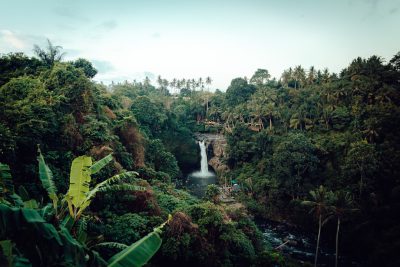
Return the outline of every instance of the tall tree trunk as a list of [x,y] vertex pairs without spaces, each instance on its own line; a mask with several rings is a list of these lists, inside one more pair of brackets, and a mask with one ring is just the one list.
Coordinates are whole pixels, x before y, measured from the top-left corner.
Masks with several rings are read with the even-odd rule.
[[317,265],[318,252],[319,248],[320,237],[322,224],[322,216],[320,213],[319,218],[319,227],[318,232],[317,243],[315,257],[314,267],[318,266]]
[[262,120],[263,119],[259,118],[259,124],[261,125],[261,129],[264,129],[264,125]]
[[206,117],[208,114],[209,105],[208,100],[208,96],[207,94],[206,101]]
[[270,115],[269,120],[269,129],[272,130],[272,120]]
[[337,224],[336,239],[336,248],[335,263],[335,267],[339,266],[338,265],[338,245],[339,239],[340,223],[340,217],[338,217]]

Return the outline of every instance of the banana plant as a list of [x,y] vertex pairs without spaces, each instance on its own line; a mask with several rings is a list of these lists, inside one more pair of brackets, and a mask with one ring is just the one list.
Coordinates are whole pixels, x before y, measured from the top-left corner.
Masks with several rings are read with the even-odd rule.
[[[87,247],[70,235],[69,231],[61,225],[56,226],[44,220],[38,211],[34,209],[10,207],[5,205],[0,204],[0,249],[3,255],[5,256],[9,266],[50,266],[68,265],[69,266],[102,266],[121,267],[142,266],[148,262],[160,248],[162,241],[160,236],[162,229],[171,219],[171,215],[169,215],[168,220],[158,227],[151,233],[129,246],[116,243],[104,243],[104,245],[110,245],[124,249],[112,257],[106,263],[96,251]],[[34,243],[25,241],[31,239]],[[24,254],[27,258],[22,257]]]
[[[5,205],[0,204],[0,241],[3,253],[6,251],[8,264],[14,266],[94,266],[106,266],[106,262],[96,252],[89,249],[75,239],[71,235],[68,230],[61,226],[56,226],[44,220],[39,211],[35,209],[10,207]],[[16,260],[21,258],[22,254],[26,258],[24,264],[16,264]]]
[[57,190],[54,183],[53,179],[53,175],[52,172],[45,162],[44,158],[40,150],[39,144],[38,146],[38,154],[39,154],[37,158],[38,162],[39,173],[39,177],[41,181],[43,186],[47,192],[50,199],[52,200],[53,206],[57,214],[57,207],[58,203]]
[[[70,185],[68,192],[61,201],[58,197],[51,170],[46,164],[39,148],[38,147],[39,176],[43,186],[46,190],[49,197],[54,202],[40,209],[36,201],[29,199],[29,195],[25,188],[19,187],[19,193],[22,198],[15,194],[9,167],[0,163],[0,230],[0,248],[7,257],[9,265],[19,264],[30,267],[30,259],[19,257],[10,258],[11,253],[15,252],[12,246],[24,249],[30,250],[30,245],[25,248],[26,244],[19,239],[13,240],[8,238],[18,236],[16,232],[25,231],[24,236],[33,236],[46,239],[46,242],[40,242],[41,246],[48,243],[47,247],[35,247],[42,251],[39,255],[43,255],[44,251],[55,249],[58,251],[65,250],[65,254],[51,253],[51,260],[69,261],[77,266],[103,266],[107,263],[94,251],[89,250],[84,244],[86,239],[86,222],[84,218],[79,221],[76,239],[71,236],[69,230],[77,222],[84,211],[98,192],[102,192],[126,190],[145,190],[146,188],[126,183],[117,183],[136,176],[137,172],[125,172],[109,178],[90,189],[91,175],[98,172],[113,159],[111,154],[93,164],[91,158],[87,156],[75,158],[71,166]],[[129,266],[142,266],[148,262],[161,246],[162,240],[160,236],[162,228],[172,219],[170,214],[168,220],[142,239],[129,246],[119,245],[123,250],[112,257],[106,265],[111,266],[122,267]],[[46,215],[53,207],[56,211],[58,204],[67,202],[70,215],[65,217],[59,225],[59,230],[45,220]],[[10,203],[8,199],[13,200],[14,204]],[[7,194],[7,199],[1,198]]]
[[[70,179],[69,190],[60,203],[67,203],[69,212],[72,219],[66,218],[64,224],[67,225],[71,225],[78,220],[84,211],[90,204],[92,200],[98,192],[119,191],[127,190],[134,191],[144,191],[146,188],[126,183],[118,183],[118,182],[130,179],[139,173],[131,171],[119,174],[107,179],[101,183],[97,184],[94,188],[90,189],[91,175],[99,172],[104,167],[113,160],[112,154],[111,153],[93,164],[92,162],[92,158],[88,156],[81,156],[74,159],[71,166],[70,173]],[[57,210],[59,199],[57,196],[57,189],[54,184],[52,172],[45,162],[44,158],[38,146],[39,177],[52,202],[57,215]],[[35,207],[34,203],[26,203],[28,207],[33,208]]]
[[5,164],[1,163],[0,164],[0,203],[3,203],[8,205],[12,205],[19,206],[19,207],[24,206],[23,200],[22,200],[20,196],[15,193],[11,174],[9,166]]
[[98,192],[117,191],[129,190],[134,191],[144,191],[146,188],[126,183],[118,184],[118,182],[127,180],[139,174],[132,171],[119,174],[107,179],[101,183],[97,184],[94,188],[90,189],[91,175],[97,173],[113,159],[111,154],[92,164],[91,158],[87,156],[81,156],[73,160],[71,167],[70,178],[70,186],[65,198],[67,202],[70,215],[76,222],[82,214],[82,213],[90,204],[92,200]]
[[129,246],[124,249],[120,252],[111,257],[108,262],[108,267],[139,267],[144,265],[151,259],[161,246],[162,240],[160,236],[163,227],[173,218],[170,214],[167,221],[166,221],[146,236]]

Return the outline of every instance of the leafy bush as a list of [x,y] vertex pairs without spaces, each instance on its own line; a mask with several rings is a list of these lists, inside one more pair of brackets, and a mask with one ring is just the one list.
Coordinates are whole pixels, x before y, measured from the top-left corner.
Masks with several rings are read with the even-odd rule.
[[128,213],[121,216],[113,216],[107,219],[106,228],[104,234],[106,240],[117,242],[125,244],[130,244],[135,242],[144,236],[153,229],[148,224],[149,222],[147,217],[134,213]]

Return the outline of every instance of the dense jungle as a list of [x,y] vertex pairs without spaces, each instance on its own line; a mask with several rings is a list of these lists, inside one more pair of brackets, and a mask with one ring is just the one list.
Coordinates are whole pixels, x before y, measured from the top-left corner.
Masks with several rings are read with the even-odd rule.
[[[170,266],[399,266],[400,232],[398,216],[400,209],[400,177],[398,168],[400,161],[400,53],[387,62],[378,56],[350,59],[348,66],[338,73],[298,65],[287,68],[278,79],[272,78],[267,69],[257,69],[251,77],[234,78],[225,92],[219,90],[211,91],[212,77],[165,79],[159,76],[155,84],[147,78],[142,81],[128,81],[106,85],[93,81],[97,71],[91,62],[82,58],[71,61],[63,60],[62,48],[49,42],[47,47],[34,46],[35,57],[19,53],[1,54],[0,62],[0,266]],[[221,135],[226,141],[224,156],[219,159],[225,167],[223,171],[208,167],[217,175],[216,184],[209,185],[202,196],[193,195],[185,184],[188,174],[200,168],[199,134]],[[283,251],[266,240],[262,223],[267,221],[281,223],[308,234],[313,246],[312,260],[304,261]],[[319,247],[332,249],[332,261],[318,263]],[[229,205],[224,200],[226,187],[236,189],[228,193],[236,205]]]

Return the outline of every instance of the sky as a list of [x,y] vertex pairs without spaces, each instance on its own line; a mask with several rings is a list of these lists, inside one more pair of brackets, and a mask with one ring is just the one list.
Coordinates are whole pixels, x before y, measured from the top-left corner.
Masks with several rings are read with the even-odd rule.
[[0,0],[1,13],[0,20],[0,53],[23,52],[30,56],[34,55],[32,50],[34,44],[45,47],[47,38],[54,44],[62,46],[66,60],[85,58],[91,61],[99,71],[94,80],[105,83],[140,80],[147,76],[154,80],[159,74],[165,79],[211,77],[213,82],[211,87],[226,90],[233,78],[250,77],[258,68],[267,69],[273,77],[279,78],[284,69],[298,65],[308,68],[313,65],[318,69],[328,68],[331,72],[337,72],[346,67],[354,58],[378,55],[389,61],[400,49],[400,0],[260,0],[109,0]]

